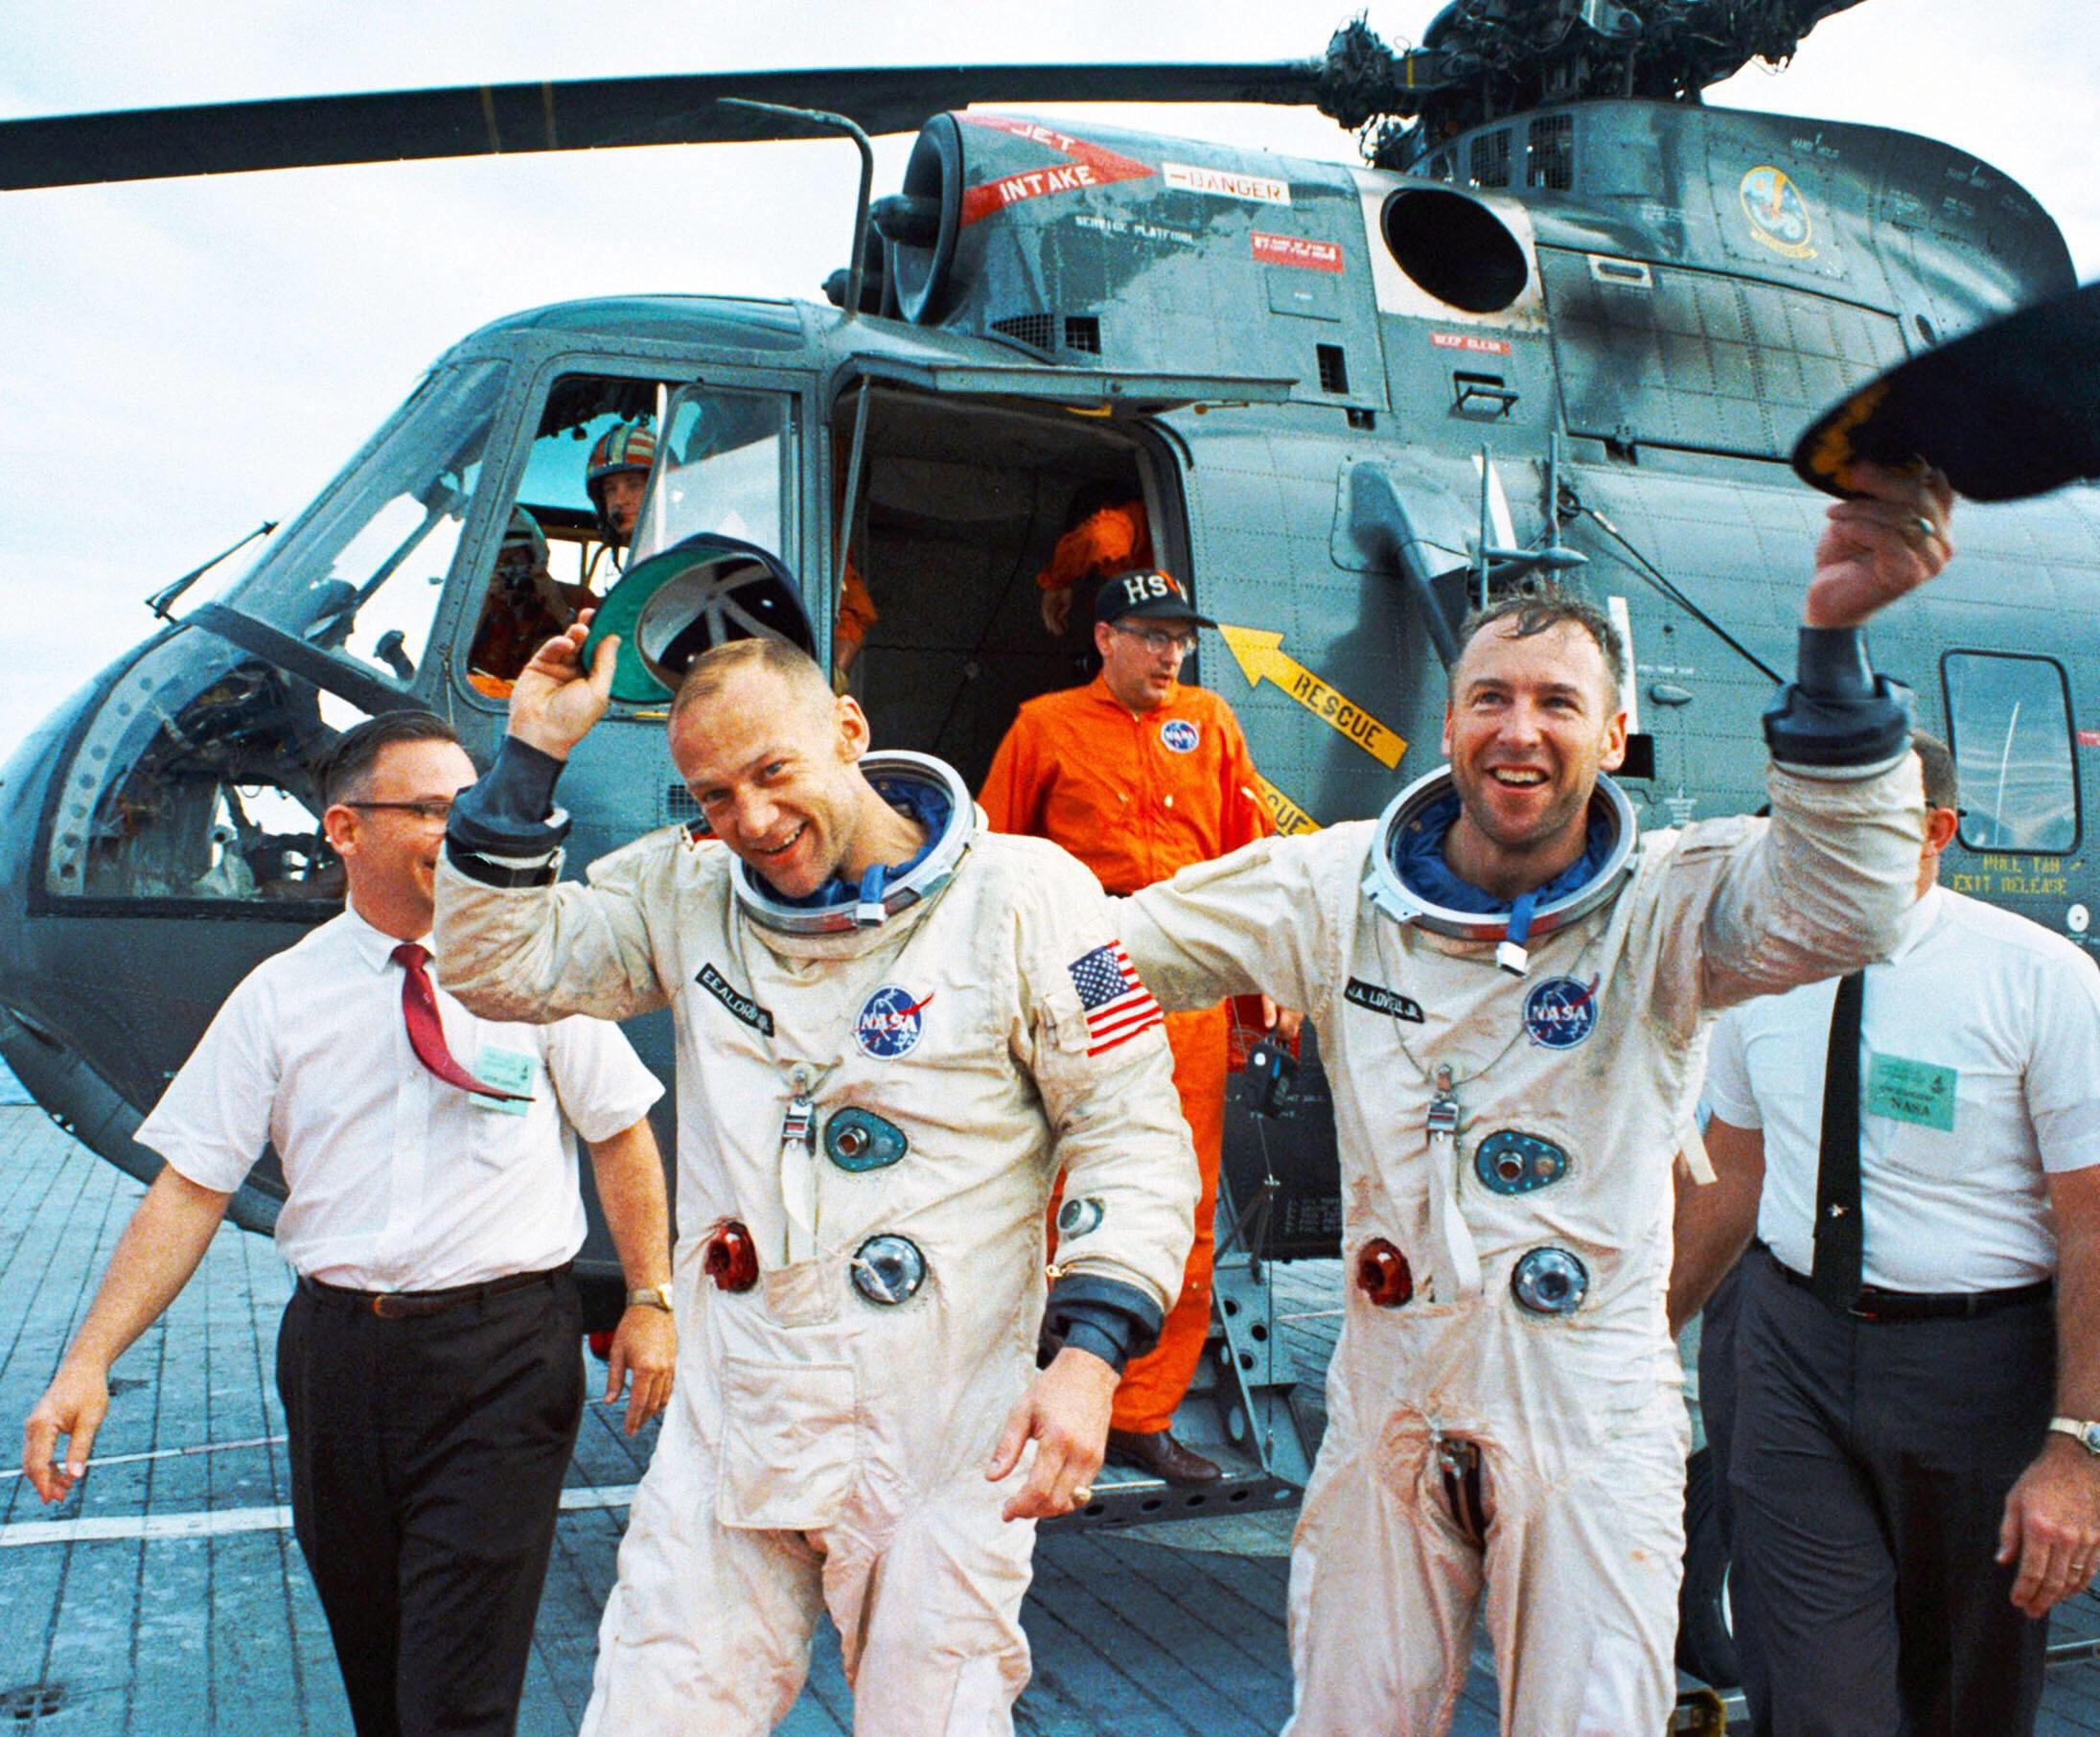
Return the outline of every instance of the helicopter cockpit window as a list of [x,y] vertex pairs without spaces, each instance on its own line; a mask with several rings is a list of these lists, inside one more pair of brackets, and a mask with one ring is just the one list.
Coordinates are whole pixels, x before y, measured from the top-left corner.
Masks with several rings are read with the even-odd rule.
[[644,558],[702,531],[728,535],[758,544],[794,565],[795,551],[787,546],[788,408],[784,397],[695,385],[682,388],[669,403],[657,469],[635,535],[635,557]]
[[481,598],[466,660],[467,681],[477,692],[501,699],[537,647],[597,603],[617,579],[656,450],[656,411],[671,383],[629,377],[571,373],[557,380],[546,397],[515,501],[509,510]]
[[393,683],[407,684],[418,673],[476,483],[504,382],[504,364],[486,361],[434,371],[371,446],[341,475],[300,523],[226,596],[228,606],[362,666]]
[[337,730],[355,719],[355,710],[210,633],[181,633],[145,653],[124,675],[84,733],[53,805],[46,886],[51,894],[127,904],[237,900],[269,906],[288,916],[343,896],[342,870],[321,833],[318,794],[307,768]]
[[1959,837],[1963,845],[1977,850],[2061,853],[2075,847],[2079,834],[2079,806],[2067,690],[2062,667],[2052,658],[1950,651],[1942,660],[1951,748],[1956,763],[1962,811]]

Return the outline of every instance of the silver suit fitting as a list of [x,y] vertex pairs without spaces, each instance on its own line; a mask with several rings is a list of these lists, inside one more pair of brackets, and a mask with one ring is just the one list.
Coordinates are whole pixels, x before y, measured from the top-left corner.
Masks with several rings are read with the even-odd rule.
[[812,907],[784,902],[740,859],[732,859],[729,873],[738,905],[755,922],[775,932],[798,935],[832,935],[871,927],[934,895],[951,879],[976,835],[981,822],[972,795],[954,768],[932,756],[902,750],[865,754],[860,763],[864,776],[885,799],[897,802],[892,791],[913,785],[939,792],[951,805],[948,822],[931,849],[909,872],[886,883],[880,902],[856,900]]

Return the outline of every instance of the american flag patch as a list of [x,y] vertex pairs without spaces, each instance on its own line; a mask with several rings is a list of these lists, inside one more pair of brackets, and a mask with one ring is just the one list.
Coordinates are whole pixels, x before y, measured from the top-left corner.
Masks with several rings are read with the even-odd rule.
[[1090,1044],[1088,1054],[1095,1057],[1163,1023],[1162,1009],[1138,978],[1122,943],[1117,940],[1085,954],[1067,967],[1085,1009]]

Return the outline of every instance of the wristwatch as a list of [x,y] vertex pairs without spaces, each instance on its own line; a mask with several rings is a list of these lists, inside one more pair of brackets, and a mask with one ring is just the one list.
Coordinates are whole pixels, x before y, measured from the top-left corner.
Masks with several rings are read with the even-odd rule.
[[2089,1454],[2100,1457],[2100,1422],[2081,1420],[2064,1417],[2054,1417],[2049,1421],[2048,1429],[2069,1435]]
[[[643,1307],[657,1309],[667,1313],[674,1312],[669,1285],[658,1285],[652,1286],[628,1289],[626,1296],[627,1308]],[[2100,1433],[2100,1425],[2094,1425],[2096,1433]]]

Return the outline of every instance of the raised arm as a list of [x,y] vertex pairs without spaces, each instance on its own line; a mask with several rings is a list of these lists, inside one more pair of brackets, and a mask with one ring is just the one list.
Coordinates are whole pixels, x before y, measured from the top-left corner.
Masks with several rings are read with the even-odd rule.
[[476,1013],[491,1019],[544,1022],[578,1013],[615,1021],[664,1007],[668,998],[658,979],[637,880],[653,852],[649,838],[593,868],[590,885],[557,884],[561,848],[570,824],[555,801],[555,786],[571,751],[608,706],[617,639],[605,641],[588,675],[579,661],[590,611],[542,647],[516,681],[506,739],[490,773],[454,801],[437,881],[433,949],[445,987]]
[[1805,598],[1795,681],[1783,687],[1764,717],[1772,761],[1772,825],[1762,838],[1745,836],[1723,871],[1702,918],[1701,1000],[1719,1007],[1855,968],[1886,953],[1914,896],[1925,813],[1916,764],[1909,748],[1909,693],[1871,667],[1863,627],[1876,613],[1942,571],[1952,551],[1948,533],[1953,495],[1936,472],[1905,476],[1865,465],[1858,478],[1869,494],[1833,505]]
[[1231,995],[1262,994],[1288,1007],[1316,1010],[1340,963],[1328,912],[1337,892],[1355,899],[1372,822],[1347,823],[1308,837],[1264,839],[1211,862],[1194,865],[1116,905],[1117,918],[1140,975],[1165,1007],[1178,1011],[1210,1007]]

